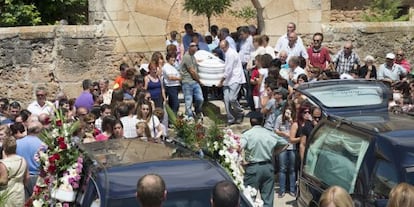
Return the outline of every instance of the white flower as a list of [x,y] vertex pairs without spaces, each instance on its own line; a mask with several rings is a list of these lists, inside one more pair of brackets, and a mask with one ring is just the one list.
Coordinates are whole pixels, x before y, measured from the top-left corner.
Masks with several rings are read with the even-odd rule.
[[34,207],[42,207],[44,203],[44,201],[42,200],[34,200],[32,204]]
[[225,150],[220,150],[219,153],[220,156],[224,156],[225,154]]

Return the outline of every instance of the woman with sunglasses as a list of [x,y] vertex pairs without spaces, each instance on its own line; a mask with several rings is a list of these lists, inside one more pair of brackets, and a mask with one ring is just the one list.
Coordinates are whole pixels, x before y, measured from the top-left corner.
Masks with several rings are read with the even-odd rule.
[[311,121],[312,119],[310,106],[306,105],[307,104],[302,104],[299,109],[296,115],[296,119],[293,123],[290,130],[290,135],[289,139],[290,143],[294,144],[297,143],[299,144],[299,153],[301,160],[303,160],[305,147],[306,145],[306,141],[310,134],[313,128],[312,122]]

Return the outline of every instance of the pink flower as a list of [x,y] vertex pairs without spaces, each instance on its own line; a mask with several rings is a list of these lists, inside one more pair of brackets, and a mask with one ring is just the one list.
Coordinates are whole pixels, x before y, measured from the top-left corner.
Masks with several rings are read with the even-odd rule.
[[71,206],[67,203],[63,203],[63,207],[69,207]]

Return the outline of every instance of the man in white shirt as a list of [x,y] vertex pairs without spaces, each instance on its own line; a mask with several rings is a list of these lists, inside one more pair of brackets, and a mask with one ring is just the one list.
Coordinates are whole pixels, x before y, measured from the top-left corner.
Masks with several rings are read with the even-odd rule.
[[[278,40],[275,46],[274,51],[275,49],[275,53],[278,57],[278,54],[281,50],[282,52],[282,45],[286,45],[289,41],[288,36],[289,34],[296,31],[296,27],[295,23],[291,22],[287,24],[287,33],[281,36]],[[301,38],[299,36],[297,40],[298,44],[304,45],[303,44],[303,42]]]
[[300,61],[299,57],[295,56],[292,56],[288,62],[290,70],[289,77],[290,81],[294,81],[292,82],[297,83],[297,79],[300,74],[305,74],[305,70],[298,65],[300,65]]
[[380,66],[377,72],[377,79],[380,80],[392,83],[392,82],[399,81],[401,76],[406,76],[407,72],[401,65],[394,63],[395,59],[395,55],[393,53],[390,53],[386,54],[386,62]]
[[33,114],[31,115],[35,115],[37,116],[41,114],[53,115],[53,103],[46,101],[47,97],[47,91],[45,87],[44,87],[41,86],[36,89],[36,101],[35,101],[30,104],[29,105],[27,109]]
[[281,51],[283,50],[287,52],[288,56],[287,61],[289,61],[290,57],[296,56],[301,57],[303,57],[306,61],[307,64],[309,60],[307,51],[303,44],[304,43],[298,42],[298,38],[296,33],[294,32],[292,32],[288,34],[288,37],[289,41],[281,46]]
[[239,56],[236,50],[232,49],[229,44],[226,40],[222,40],[219,45],[221,50],[225,53],[225,65],[224,76],[221,80],[217,87],[223,86],[223,92],[225,108],[227,113],[227,120],[229,125],[242,122],[244,117],[243,110],[238,101],[237,98],[239,92],[242,84],[246,83],[246,79],[244,75],[242,64]]
[[[253,43],[253,38],[251,34],[250,35],[249,27],[247,26],[243,26],[238,30],[240,37],[241,41],[239,53],[240,60],[241,60],[244,71],[244,73],[246,80],[250,80],[250,71],[246,69],[247,65],[251,58],[251,52],[252,54],[255,50]],[[255,110],[252,93],[252,88],[249,81],[248,81],[243,85],[245,93],[244,94],[245,97],[250,109]]]

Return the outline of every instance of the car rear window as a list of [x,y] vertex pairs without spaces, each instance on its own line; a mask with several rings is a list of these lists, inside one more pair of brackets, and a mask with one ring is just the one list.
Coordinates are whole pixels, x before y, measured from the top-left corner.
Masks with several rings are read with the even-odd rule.
[[312,139],[307,152],[304,168],[304,172],[321,182],[329,186],[338,185],[346,189],[349,193],[353,193],[358,172],[364,156],[368,148],[369,142],[363,138],[359,136],[329,125],[324,125],[319,128]]
[[322,87],[306,89],[311,95],[315,97],[319,100],[327,107],[351,107],[362,106],[382,104],[383,100],[383,92],[381,88],[377,86],[368,86],[365,84],[353,84],[351,85],[344,85],[343,87],[339,87],[336,85],[322,86]]

